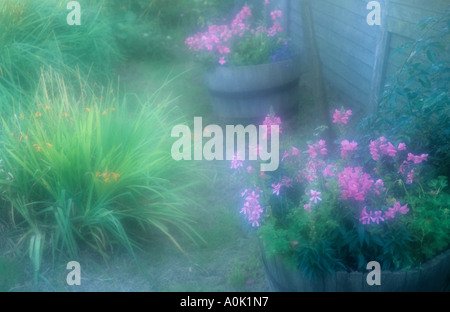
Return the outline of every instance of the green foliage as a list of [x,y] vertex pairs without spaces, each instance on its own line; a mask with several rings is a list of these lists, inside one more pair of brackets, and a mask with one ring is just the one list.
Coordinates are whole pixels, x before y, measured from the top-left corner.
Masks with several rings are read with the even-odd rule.
[[106,6],[116,22],[113,26],[115,35],[120,48],[127,59],[138,59],[149,58],[156,60],[173,59],[181,49],[185,37],[198,26],[206,27],[206,18],[216,19],[223,10],[228,11],[234,2],[231,0],[161,0],[106,0]]
[[16,263],[8,259],[2,258],[0,258],[0,292],[3,292],[10,291],[16,284],[21,279],[21,275],[19,265]]
[[422,151],[430,154],[430,160],[437,167],[441,174],[450,175],[450,98],[449,94],[450,74],[450,61],[449,57],[450,47],[450,10],[441,16],[426,19],[419,24],[419,38],[415,41],[402,45],[393,53],[391,57],[402,55],[405,60],[403,64],[393,76],[389,77],[377,112],[366,119],[362,124],[362,131],[366,136],[382,134],[405,142],[416,152]]
[[88,5],[83,2],[81,26],[69,26],[66,21],[67,13],[66,2],[57,0],[41,1],[4,0],[0,2],[0,105],[4,108],[13,106],[11,104],[26,103],[32,96],[36,89],[42,69],[47,71],[51,68],[60,72],[64,72],[66,81],[77,80],[79,75],[86,76],[90,75],[94,79],[103,79],[110,72],[111,66],[119,57],[112,34],[111,21],[103,15],[102,2],[93,2]]
[[444,177],[439,177],[439,179],[430,181],[428,191],[423,193],[418,196],[410,196],[409,200],[414,209],[414,213],[408,226],[408,228],[413,234],[415,249],[420,250],[420,253],[415,253],[414,256],[419,262],[423,262],[433,257],[435,253],[446,249],[450,243],[450,221],[449,219],[450,209],[449,205],[450,201],[450,194],[441,191],[447,187],[447,179]]
[[120,245],[132,253],[155,228],[163,233],[182,251],[173,231],[181,233],[195,241],[198,236],[192,226],[193,217],[185,208],[190,204],[186,193],[192,172],[186,162],[175,162],[171,156],[170,129],[178,122],[177,114],[170,101],[154,102],[151,98],[131,113],[112,88],[98,95],[86,88],[77,97],[57,74],[42,75],[40,92],[36,95],[34,107],[17,108],[15,115],[3,115],[0,156],[2,166],[0,184],[3,195],[13,208],[12,223],[24,233],[19,242],[30,242],[29,249],[35,272],[39,272],[42,257],[51,251],[54,257],[66,255],[75,258],[81,247],[88,246],[106,257],[113,246]]

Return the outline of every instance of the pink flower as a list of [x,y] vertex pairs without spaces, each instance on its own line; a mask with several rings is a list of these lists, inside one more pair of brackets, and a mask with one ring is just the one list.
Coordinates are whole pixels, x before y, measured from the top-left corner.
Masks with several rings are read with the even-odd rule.
[[397,151],[393,145],[389,142],[386,144],[384,144],[380,145],[380,149],[383,155],[389,155],[391,157],[395,157],[397,152]]
[[379,179],[375,182],[375,187],[374,192],[378,195],[380,195],[380,192],[383,192],[387,189],[384,187],[384,183],[383,180]]
[[218,61],[220,65],[224,65],[226,62],[225,58],[223,57],[224,56],[220,57],[219,61]]
[[282,11],[280,10],[275,10],[277,11],[272,11],[270,14],[273,20],[277,20],[275,19],[280,18],[282,17]]
[[385,221],[385,219],[380,215],[382,215],[382,211],[375,211],[374,213],[374,217],[371,217],[371,221],[376,223],[379,224],[380,219],[381,221]]
[[287,177],[283,177],[281,184],[289,188],[293,187],[293,184],[291,183],[293,183],[292,179],[291,179]]
[[268,5],[269,4],[269,0],[265,0],[265,4]]
[[281,160],[282,161],[286,158],[290,156],[288,152],[286,151],[285,150],[283,156]]
[[398,208],[397,207],[397,212],[401,214],[407,214],[405,213],[409,212],[409,208],[407,208],[407,204],[405,204],[405,205]]
[[372,214],[371,210],[370,213],[367,213],[366,208],[365,206],[361,212],[359,221],[363,224],[370,224],[370,223],[372,219]]
[[395,218],[396,213],[405,214],[408,212],[409,212],[409,208],[407,208],[407,204],[401,206],[400,202],[396,202],[393,207],[389,207],[388,209],[389,210],[385,212],[384,217],[386,220]]
[[361,167],[354,167],[356,168],[346,167],[342,173],[338,173],[339,186],[341,189],[342,199],[346,200],[350,198],[353,198],[358,201],[364,201],[366,193],[372,188],[373,182],[370,178],[369,174],[363,172]]
[[308,145],[308,152],[310,156],[310,158],[314,159],[319,155],[317,154],[325,155],[327,154],[326,143],[324,140],[319,140],[319,142],[313,145]]
[[254,170],[255,169],[251,166],[248,166],[246,169],[249,174],[251,174]]
[[369,147],[371,155],[373,160],[378,160],[380,157],[379,150],[378,152],[379,146],[379,142],[377,141],[372,141],[371,139]]
[[282,123],[280,117],[278,117],[270,114],[266,116],[264,122],[263,120],[263,125],[266,125],[267,127],[267,136],[270,136],[271,134],[271,127],[272,125],[276,125],[279,126],[278,129],[278,133],[282,133],[282,129],[281,125]]
[[353,151],[357,150],[357,143],[353,141],[351,142],[347,141],[349,140],[345,140],[341,142],[341,157],[345,158],[348,157],[348,153],[349,151]]
[[241,213],[245,215],[247,215],[248,221],[251,222],[253,227],[258,226],[259,226],[259,221],[261,214],[263,211],[259,202],[259,198],[260,196],[258,193],[262,192],[258,189],[255,191],[251,191],[251,192],[246,190],[243,194],[247,194],[249,195],[245,198],[245,202],[240,212]]
[[295,148],[297,147],[292,147],[292,151],[291,154],[292,156],[296,156],[300,155],[300,153],[299,149]]
[[307,152],[309,153],[310,158],[315,159],[317,157],[317,153],[315,147],[311,145],[308,145],[309,148]]
[[397,146],[398,151],[401,151],[406,150],[406,144],[404,143],[399,143],[398,148]]
[[304,207],[304,209],[310,212],[311,212],[311,204],[305,204]]
[[272,184],[273,192],[274,195],[275,193],[278,197],[280,190],[280,189],[282,185],[283,184],[277,183],[279,184]]
[[352,115],[352,111],[350,110],[344,111],[340,111],[336,109],[333,115],[333,123],[337,123],[338,124],[342,123],[343,124],[347,124],[348,122],[349,117]]
[[406,185],[407,184],[412,184],[414,179],[414,169],[411,170],[411,171],[407,173]]
[[238,159],[238,154],[236,153],[233,157],[233,159],[232,159],[230,168],[233,169],[238,169],[239,167],[243,167],[243,161]]
[[315,205],[316,204],[318,200],[322,200],[320,196],[321,196],[321,192],[316,191],[312,190],[310,192],[310,197],[311,195],[310,201],[314,201]]
[[323,177],[333,177],[335,175],[333,171],[332,172],[332,168],[336,168],[336,166],[334,165],[327,165],[325,169],[323,171]]
[[414,162],[414,164],[418,164],[424,161],[427,161],[428,154],[423,154],[419,156],[413,155],[412,153],[408,153],[408,155],[407,160],[410,161]]

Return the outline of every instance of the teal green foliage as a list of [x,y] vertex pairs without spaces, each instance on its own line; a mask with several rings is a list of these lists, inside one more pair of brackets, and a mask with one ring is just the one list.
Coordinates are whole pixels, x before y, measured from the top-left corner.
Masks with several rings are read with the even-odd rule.
[[89,247],[107,258],[112,250],[121,246],[133,254],[135,249],[142,246],[142,237],[150,237],[156,230],[163,234],[179,248],[183,250],[175,237],[176,233],[184,235],[196,242],[200,239],[193,227],[193,215],[184,209],[190,205],[186,191],[193,183],[186,183],[193,172],[188,162],[175,162],[170,153],[172,143],[170,133],[173,125],[181,122],[176,108],[172,106],[170,100],[156,101],[149,99],[140,105],[132,112],[111,88],[102,98],[89,89],[84,89],[81,96],[70,88],[58,74],[42,75],[41,88],[35,98],[36,106],[27,108],[2,118],[3,135],[0,142],[1,173],[0,188],[8,204],[0,209],[11,209],[10,221],[23,233],[17,247],[21,250],[29,246],[29,254],[34,267],[36,283],[43,258],[76,257],[80,249]]
[[184,45],[184,38],[199,26],[206,27],[206,19],[217,20],[223,11],[228,11],[234,3],[230,0],[214,0],[210,1],[200,0],[153,0],[149,1],[143,0],[106,0],[106,5],[115,21],[113,26],[116,40],[125,57],[131,60],[141,59],[164,60],[175,58],[181,51]]
[[46,1],[31,1],[5,0],[0,2],[0,105],[2,109],[9,108],[20,103],[27,103],[36,90],[42,70],[53,69],[64,73],[66,80],[77,81],[79,76],[90,77],[95,81],[105,81],[113,65],[120,57],[117,51],[111,26],[113,22],[105,16],[101,1],[92,2],[88,5],[83,2],[81,22],[81,26],[68,26],[66,19],[69,12],[66,8],[67,3],[63,1],[52,0]]
[[405,55],[404,63],[393,76],[388,78],[377,112],[367,118],[360,124],[367,143],[371,136],[381,135],[406,142],[407,146],[418,153],[429,153],[431,162],[435,165],[440,174],[450,176],[450,98],[449,94],[450,76],[450,11],[446,11],[442,16],[428,18],[419,23],[419,39],[401,46],[394,51],[391,57],[395,55]]

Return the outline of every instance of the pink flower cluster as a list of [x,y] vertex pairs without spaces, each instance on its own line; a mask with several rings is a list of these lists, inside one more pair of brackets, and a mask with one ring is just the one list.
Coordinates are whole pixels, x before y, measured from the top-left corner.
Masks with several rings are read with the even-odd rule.
[[266,116],[264,122],[263,120],[263,125],[266,125],[267,127],[267,136],[270,136],[271,134],[271,126],[273,125],[277,125],[279,126],[278,131],[278,133],[282,133],[282,129],[281,125],[282,123],[280,117],[278,117],[270,114]]
[[318,176],[317,175],[320,170],[325,166],[324,162],[320,160],[316,161],[317,160],[310,160],[306,165],[306,171],[302,171],[298,172],[301,174],[297,177],[298,182],[299,181],[303,180],[303,177],[309,183],[310,183],[314,182],[317,178]]
[[351,167],[347,167],[340,173],[338,173],[339,186],[341,189],[342,199],[346,200],[349,198],[353,198],[358,201],[364,201],[366,193],[372,188],[373,182],[369,174],[363,172],[362,167],[357,167],[353,168]]
[[333,115],[333,123],[340,124],[340,123],[345,124],[349,123],[348,122],[349,117],[352,115],[352,111],[350,110],[339,110],[335,109],[335,111]]
[[259,220],[263,211],[259,202],[259,198],[262,191],[258,189],[251,191],[246,189],[240,196],[245,197],[245,202],[240,212],[241,213],[247,216],[248,220],[252,225],[254,227],[260,225]]
[[367,225],[371,223],[371,222],[379,224],[380,221],[386,221],[384,220],[394,219],[396,215],[396,213],[402,214],[406,214],[409,210],[409,208],[407,208],[407,203],[403,206],[401,206],[400,202],[396,202],[393,207],[388,208],[388,211],[385,211],[383,216],[383,211],[379,210],[377,211],[373,211],[367,212],[366,207],[364,207],[360,215],[360,217],[359,221],[363,224]]
[[313,145],[308,145],[309,148],[307,152],[309,153],[310,158],[314,159],[316,158],[318,154],[325,155],[327,154],[326,143],[324,140],[319,140],[319,142]]
[[334,169],[336,169],[336,165],[332,165],[330,164],[328,165],[327,165],[323,171],[323,177],[325,178],[329,177],[333,177],[335,174],[333,170]]
[[384,183],[382,179],[379,179],[375,182],[374,187],[374,192],[378,195],[380,195],[380,193],[386,191],[386,188],[384,187]]
[[289,187],[287,188],[293,187],[293,183],[292,179],[291,179],[287,177],[283,177],[281,183],[274,184],[270,185],[272,186],[272,193],[277,195],[278,197],[280,192],[282,186]]
[[343,158],[347,158],[348,156],[348,152],[357,150],[357,145],[359,145],[355,142],[354,141],[350,142],[347,140],[343,140],[341,143],[341,157]]
[[199,32],[185,40],[185,44],[193,51],[207,51],[212,53],[218,55],[218,61],[220,65],[224,65],[227,61],[226,56],[231,53],[230,42],[235,37],[243,37],[248,31],[252,34],[258,34],[263,33],[270,37],[272,37],[283,31],[279,20],[282,16],[282,12],[278,10],[270,13],[274,24],[269,28],[261,26],[256,29],[251,29],[249,24],[247,24],[247,19],[253,15],[249,6],[244,6],[238,14],[234,18],[230,26],[226,25],[211,25],[206,32],[201,33]]
[[401,206],[400,202],[396,202],[393,207],[388,208],[388,211],[385,212],[385,219],[394,219],[396,215],[396,213],[405,214],[408,212],[409,212],[409,208],[407,208],[407,204],[406,204],[403,206]]
[[412,153],[408,153],[407,160],[403,161],[399,168],[399,173],[406,174],[406,184],[412,184],[414,180],[414,173],[415,169],[413,168],[408,172],[406,173],[406,171],[405,167],[411,168],[410,167],[414,164],[419,164],[423,162],[423,161],[427,161],[428,154],[423,154],[419,156],[417,155],[413,155]]
[[387,155],[391,157],[395,157],[398,151],[406,150],[406,146],[405,143],[400,143],[397,148],[390,142],[389,143],[385,137],[381,137],[374,141],[371,140],[369,146],[371,155],[373,160],[377,160],[380,159],[380,154],[385,155]]
[[236,153],[235,153],[232,160],[231,159],[231,164],[230,168],[233,169],[238,169],[239,167],[243,167],[243,160],[239,160],[238,158],[238,154]]
[[408,153],[407,160],[413,162],[415,164],[419,164],[423,162],[423,161],[427,161],[428,154],[423,154],[419,156],[413,155],[412,153]]

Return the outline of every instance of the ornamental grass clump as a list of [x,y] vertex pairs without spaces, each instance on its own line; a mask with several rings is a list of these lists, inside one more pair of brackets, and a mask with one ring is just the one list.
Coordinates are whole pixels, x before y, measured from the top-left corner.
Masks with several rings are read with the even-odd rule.
[[254,16],[250,6],[244,6],[234,18],[230,24],[220,25],[210,25],[207,31],[194,34],[186,39],[185,43],[198,59],[210,65],[231,66],[255,65],[281,61],[291,58],[295,54],[295,50],[291,43],[290,39],[286,37],[283,27],[281,26],[282,10],[274,10],[267,14],[267,6],[268,2],[266,1],[262,20],[257,20]]
[[105,15],[103,6],[104,1],[89,1],[82,4],[81,25],[71,26],[67,24],[67,16],[70,12],[66,7],[69,1],[53,0],[39,1],[25,0],[1,0],[0,5],[0,105],[3,109],[19,103],[27,103],[35,92],[39,81],[41,69],[48,70],[52,69],[64,72],[65,80],[74,82],[75,86],[79,76],[94,78],[98,81],[105,81],[113,65],[120,57],[114,38],[112,26],[115,22]]
[[90,247],[105,257],[110,255],[111,248],[120,245],[132,253],[150,238],[153,229],[159,230],[182,250],[173,233],[180,232],[195,240],[199,238],[192,226],[193,217],[186,208],[189,202],[186,191],[192,183],[188,177],[192,173],[186,162],[174,162],[171,156],[170,131],[177,113],[170,101],[160,102],[147,101],[131,113],[119,98],[117,92],[112,88],[105,90],[103,94],[96,95],[85,89],[82,97],[76,97],[65,84],[61,77],[55,74],[49,75],[43,73],[41,80],[41,86],[33,107],[17,107],[13,115],[2,115],[2,133],[0,150],[1,168],[0,190],[7,203],[0,208],[11,210],[9,223],[22,234],[18,240],[18,245],[29,243],[31,256],[37,272],[42,257],[50,254],[76,258],[80,249]]
[[[450,241],[449,203],[450,197],[446,192],[447,178],[431,179],[424,173],[429,154],[410,151],[404,142],[393,142],[384,137],[373,139],[368,146],[361,146],[348,135],[335,142],[327,142],[319,138],[304,144],[295,141],[295,137],[284,137],[280,145],[282,158],[279,169],[273,172],[260,172],[254,169],[260,167],[251,162],[234,160],[229,168],[242,185],[242,214],[251,226],[257,228],[268,256],[282,255],[288,263],[302,270],[305,275],[312,278],[340,270],[364,270],[369,261],[379,261],[383,269],[399,270],[417,267],[427,260],[448,248]],[[349,133],[351,110],[334,110],[333,117],[334,127]],[[269,115],[264,122],[274,121],[281,126],[281,119]]]

